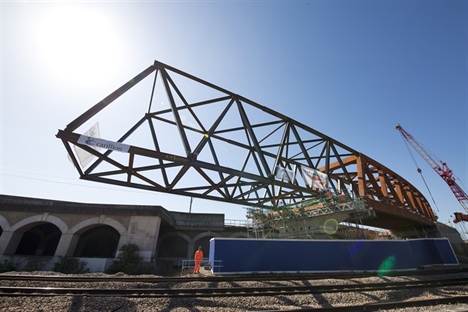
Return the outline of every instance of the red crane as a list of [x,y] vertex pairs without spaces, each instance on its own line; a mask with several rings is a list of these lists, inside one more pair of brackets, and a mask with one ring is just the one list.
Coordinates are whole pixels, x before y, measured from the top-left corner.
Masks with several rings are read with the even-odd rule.
[[[468,196],[464,190],[458,185],[454,176],[451,169],[447,165],[447,164],[439,159],[435,160],[424,147],[398,124],[395,128],[400,131],[402,136],[421,156],[436,172],[448,185],[457,199],[464,209],[468,212]],[[468,221],[468,215],[458,212],[455,214],[455,218],[454,223],[457,223],[461,221]],[[421,171],[418,167],[418,172],[422,172]]]

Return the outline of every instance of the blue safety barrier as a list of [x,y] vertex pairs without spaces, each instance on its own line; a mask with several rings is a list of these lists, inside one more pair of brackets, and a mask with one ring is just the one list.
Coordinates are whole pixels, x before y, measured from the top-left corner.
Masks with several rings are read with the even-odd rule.
[[232,274],[283,272],[290,273],[315,272],[382,272],[398,270],[415,270],[422,266],[435,265],[460,265],[448,240],[444,239],[379,240],[337,240],[255,239],[229,238],[213,238],[210,242],[209,262],[222,261],[223,265],[219,270],[212,273]]

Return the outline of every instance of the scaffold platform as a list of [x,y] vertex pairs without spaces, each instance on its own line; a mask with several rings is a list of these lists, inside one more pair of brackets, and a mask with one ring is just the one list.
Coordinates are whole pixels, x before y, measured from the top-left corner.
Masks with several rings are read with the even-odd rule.
[[340,196],[329,197],[325,195],[297,203],[269,208],[263,208],[251,207],[247,208],[247,218],[252,220],[249,229],[253,237],[258,238],[325,238],[337,232],[340,223],[345,222],[359,226],[362,219],[375,217],[375,213],[372,209],[367,207],[363,199]]

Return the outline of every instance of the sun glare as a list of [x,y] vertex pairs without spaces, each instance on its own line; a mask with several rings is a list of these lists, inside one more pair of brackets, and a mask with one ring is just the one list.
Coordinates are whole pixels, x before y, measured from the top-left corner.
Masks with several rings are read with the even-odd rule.
[[119,52],[118,37],[105,17],[100,15],[94,11],[76,7],[62,7],[49,12],[38,25],[36,36],[41,58],[48,71],[62,79],[77,81],[96,82],[103,77],[110,74],[117,64]]

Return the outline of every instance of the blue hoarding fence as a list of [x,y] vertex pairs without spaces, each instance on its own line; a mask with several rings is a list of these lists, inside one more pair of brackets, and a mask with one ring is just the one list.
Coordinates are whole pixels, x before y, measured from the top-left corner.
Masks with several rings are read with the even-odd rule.
[[408,270],[415,270],[421,267],[431,265],[460,265],[448,240],[442,239],[384,240],[305,240],[285,239],[275,240],[269,239],[213,238],[210,242],[210,254],[209,259],[218,259],[223,260],[223,265],[214,273],[231,274],[286,272],[292,273],[303,272],[360,272],[364,271],[384,273],[389,271]]

